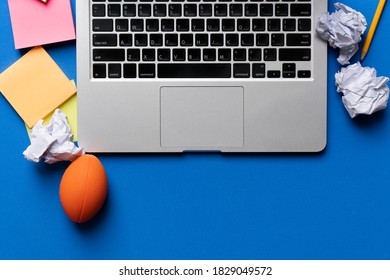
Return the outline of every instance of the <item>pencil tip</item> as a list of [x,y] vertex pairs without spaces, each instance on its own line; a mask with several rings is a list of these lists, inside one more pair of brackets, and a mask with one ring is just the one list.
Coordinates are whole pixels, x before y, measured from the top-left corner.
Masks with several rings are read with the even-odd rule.
[[365,60],[366,55],[367,54],[363,52],[361,55],[360,62],[363,62],[364,58]]

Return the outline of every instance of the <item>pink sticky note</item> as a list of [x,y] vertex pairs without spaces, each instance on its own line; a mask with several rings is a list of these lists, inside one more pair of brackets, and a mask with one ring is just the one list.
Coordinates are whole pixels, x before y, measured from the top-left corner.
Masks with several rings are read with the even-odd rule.
[[71,40],[75,40],[75,31],[71,7],[69,0],[61,0],[49,1],[45,4],[40,1],[34,0],[8,0],[14,38],[15,48],[18,49],[42,45]]

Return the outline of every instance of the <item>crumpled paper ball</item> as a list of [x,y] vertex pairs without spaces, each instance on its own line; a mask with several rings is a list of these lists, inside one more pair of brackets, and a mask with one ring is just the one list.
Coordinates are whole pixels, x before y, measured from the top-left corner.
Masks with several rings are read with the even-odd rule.
[[340,54],[337,60],[342,66],[350,63],[349,61],[358,50],[358,44],[367,27],[367,22],[365,17],[359,12],[341,3],[334,3],[336,10],[333,14],[325,13],[319,18],[317,25],[316,31],[321,38],[328,41],[331,47],[340,49]]
[[42,119],[34,126],[31,132],[31,144],[23,153],[26,159],[35,162],[39,162],[43,157],[46,163],[50,164],[61,161],[72,161],[85,154],[84,150],[76,146],[73,142],[73,136],[65,114],[60,109],[56,109],[52,117],[48,126],[45,126]]
[[342,69],[335,74],[337,89],[337,91],[343,93],[342,101],[351,118],[353,118],[360,114],[370,115],[375,112],[386,108],[389,97],[388,77],[377,77],[377,73],[374,68],[366,67],[362,67],[359,62]]

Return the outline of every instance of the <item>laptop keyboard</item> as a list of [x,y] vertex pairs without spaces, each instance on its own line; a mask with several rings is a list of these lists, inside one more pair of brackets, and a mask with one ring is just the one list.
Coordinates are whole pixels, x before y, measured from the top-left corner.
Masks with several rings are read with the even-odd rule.
[[96,79],[139,79],[174,78],[214,78],[235,79],[239,78],[252,79],[299,79],[311,77],[312,67],[311,59],[312,53],[312,0],[161,0],[91,0],[91,10],[92,77]]

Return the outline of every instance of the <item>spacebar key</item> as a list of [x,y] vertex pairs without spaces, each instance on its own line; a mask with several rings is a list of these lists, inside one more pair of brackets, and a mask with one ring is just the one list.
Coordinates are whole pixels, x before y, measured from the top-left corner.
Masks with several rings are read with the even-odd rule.
[[170,63],[168,64],[158,64],[158,77],[161,78],[231,78],[231,64],[222,63],[218,63],[210,64],[212,63],[198,64],[193,63],[181,64]]

